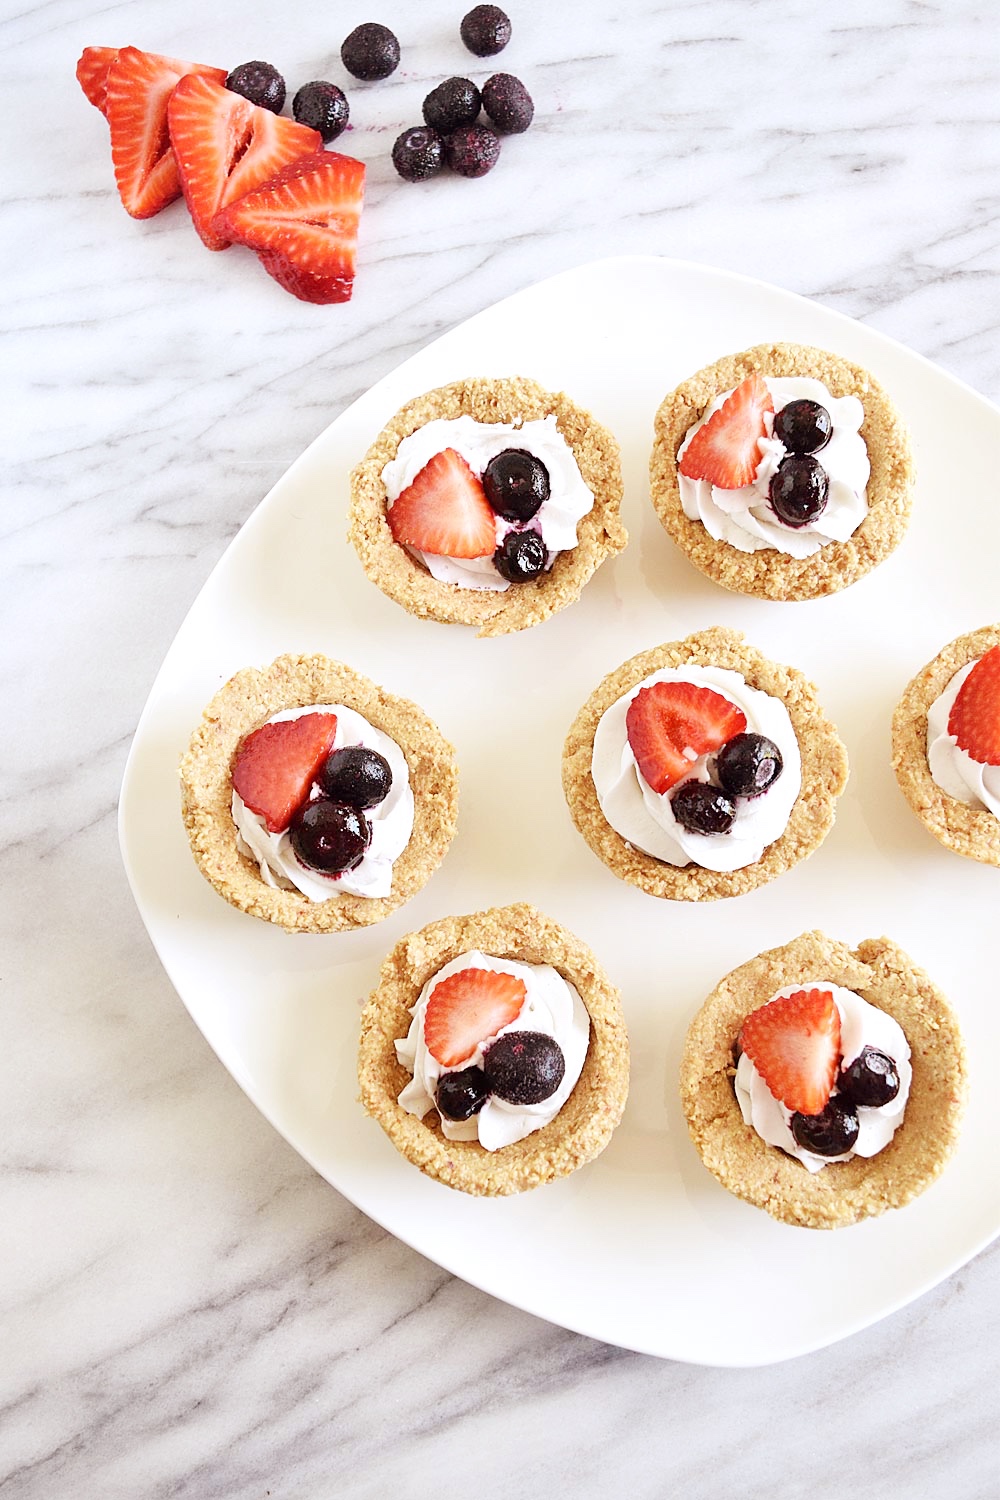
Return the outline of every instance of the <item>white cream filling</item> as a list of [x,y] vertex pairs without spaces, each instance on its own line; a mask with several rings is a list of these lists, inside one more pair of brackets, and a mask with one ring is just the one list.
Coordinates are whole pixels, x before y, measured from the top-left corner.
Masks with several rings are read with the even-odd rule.
[[987,810],[1000,820],[1000,767],[978,762],[967,752],[959,748],[956,737],[948,733],[948,722],[952,708],[961,688],[977,663],[973,660],[958,671],[928,711],[927,756],[932,780],[948,795],[963,803],[979,810]]

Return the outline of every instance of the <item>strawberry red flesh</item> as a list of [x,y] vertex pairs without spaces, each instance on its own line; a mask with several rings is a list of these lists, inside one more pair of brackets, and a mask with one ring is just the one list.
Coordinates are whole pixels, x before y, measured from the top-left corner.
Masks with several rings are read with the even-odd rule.
[[679,462],[679,472],[691,479],[706,480],[716,487],[727,490],[742,488],[752,482],[761,460],[759,440],[767,435],[763,414],[774,411],[772,398],[763,377],[753,371],[730,395],[719,410],[696,432]]
[[956,738],[959,747],[981,764],[1000,766],[1000,645],[995,645],[980,658],[962,685],[950,712],[947,732]]
[[86,47],[78,62],[76,72],[77,79],[87,98],[98,109],[106,115],[108,77],[111,66],[118,54],[118,48],[102,47]]
[[444,1067],[457,1067],[472,1057],[478,1047],[518,1018],[526,997],[526,987],[522,980],[510,974],[470,967],[454,974],[436,984],[429,997],[424,1018],[424,1038],[431,1055]]
[[630,703],[626,716],[627,737],[641,775],[654,792],[662,794],[691,771],[694,759],[718,749],[730,739],[746,730],[746,718],[742,711],[720,693],[685,681],[661,681],[639,691]]
[[840,1016],[831,991],[814,988],[773,1000],[750,1013],[744,1021],[739,1038],[740,1047],[749,1057],[773,1096],[791,1111],[807,1115],[818,1115],[828,1102],[839,1069],[841,1040]]
[[288,827],[296,811],[305,801],[323,763],[333,747],[337,724],[336,714],[314,713],[294,719],[268,723],[250,734],[241,744],[233,766],[232,785],[247,807],[263,818],[269,833],[280,833]]
[[447,448],[433,457],[417,474],[411,484],[401,493],[388,511],[388,524],[395,540],[430,554],[462,559],[492,556],[496,548],[496,529],[495,518],[480,481],[463,458],[453,449]]

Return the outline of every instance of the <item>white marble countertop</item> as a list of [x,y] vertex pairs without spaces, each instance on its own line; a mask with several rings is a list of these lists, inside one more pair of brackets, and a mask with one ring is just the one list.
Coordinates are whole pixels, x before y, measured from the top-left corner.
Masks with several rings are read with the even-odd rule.
[[[829,12],[794,0],[619,5],[511,6],[516,36],[493,68],[470,58],[456,38],[462,0],[379,10],[403,41],[404,63],[390,82],[351,89],[356,128],[340,143],[370,164],[357,287],[350,306],[317,310],[288,298],[245,256],[209,256],[174,209],[142,225],[127,218],[114,196],[104,124],[76,87],[73,66],[85,44],[128,44],[212,62],[272,58],[291,81],[326,75],[344,83],[338,44],[367,9],[136,1],[127,7],[67,0],[2,16],[9,151],[3,204],[8,500],[5,518],[3,679],[16,730],[5,735],[3,965],[5,1033],[0,1186],[0,1496],[430,1496],[463,1464],[472,1495],[718,1495],[728,1489],[801,1495],[985,1495],[996,1491],[997,1247],[908,1308],[831,1349],[757,1372],[688,1367],[604,1346],[511,1309],[446,1274],[377,1228],[310,1170],[260,1116],[211,1053],[162,973],[131,900],[118,855],[114,811],[127,747],[152,678],[191,601],[240,524],[303,447],[370,384],[443,330],[540,277],[606,254],[652,252],[742,271],[807,295],[895,336],[994,399],[1000,396],[996,18],[974,0],[849,0]],[[522,76],[537,100],[536,122],[482,182],[442,181],[419,190],[397,181],[387,151],[432,84],[453,71],[484,77],[497,66]]]

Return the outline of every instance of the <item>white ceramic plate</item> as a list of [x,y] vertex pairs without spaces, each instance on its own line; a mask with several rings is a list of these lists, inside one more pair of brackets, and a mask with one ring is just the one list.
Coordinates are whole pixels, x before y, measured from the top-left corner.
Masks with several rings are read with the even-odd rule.
[[[270,492],[226,552],[185,620],[154,684],[129,757],[120,806],[120,842],[137,904],[168,975],[218,1056],[269,1120],[330,1183],[401,1239],[474,1285],[558,1324],[639,1351],[712,1365],[762,1365],[818,1348],[888,1315],[954,1271],[1000,1231],[1000,1121],[990,1077],[1000,1049],[1000,1014],[992,981],[998,872],[945,852],[920,826],[899,795],[888,761],[890,713],[907,680],[950,639],[1000,615],[992,561],[1000,552],[1000,508],[994,503],[1000,412],[915,354],[836,314],[772,287],[701,267],[632,256],[585,266],[522,292],[473,318],[397,368],[332,423]],[[817,926],[848,942],[886,932],[927,968],[958,1008],[969,1044],[973,1095],[959,1151],[938,1183],[908,1208],[828,1235],[784,1226],[728,1195],[704,1169],[689,1141],[677,1096],[678,1066],[688,1020],[721,975],[751,955]],[[432,1182],[406,1163],[356,1103],[355,1054],[359,1011],[384,955],[402,934],[441,915],[527,898],[587,940],[622,990],[633,1046],[633,1083],[625,1118],[604,1156],[570,1178],[509,1200],[476,1201]],[[176,763],[206,701],[234,671],[289,650],[327,652],[423,705],[457,747],[461,776],[460,830],[444,864],[419,897],[381,925],[349,936],[291,936],[227,907],[194,868],[179,815]],[[568,725],[601,676],[636,651],[716,623],[740,628],[758,648],[809,673],[849,747],[853,771],[834,831],[814,858],[751,896],[701,906],[656,901],[614,879],[574,831],[560,791],[560,753]],[[405,399],[455,377],[518,373],[567,391],[617,434],[623,450],[629,549],[590,582],[580,602],[532,631],[496,640],[412,618],[371,586],[344,538],[349,470],[385,421]],[[702,577],[669,542],[650,508],[646,475],[653,415],[663,393],[708,361],[766,340],[815,343],[868,366],[891,392],[914,434],[920,481],[911,531],[896,553],[865,580],[829,599],[801,604],[766,603],[729,594]]]

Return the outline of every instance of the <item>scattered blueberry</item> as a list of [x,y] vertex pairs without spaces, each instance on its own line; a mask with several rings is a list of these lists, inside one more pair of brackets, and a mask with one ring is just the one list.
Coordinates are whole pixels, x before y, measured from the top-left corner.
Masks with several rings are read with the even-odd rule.
[[681,784],[671,797],[671,809],[676,821],[691,832],[707,835],[729,833],[737,813],[734,802],[726,793],[710,783],[688,781]]
[[483,1069],[474,1066],[460,1070],[443,1073],[439,1078],[435,1103],[441,1115],[451,1120],[464,1121],[478,1113],[489,1096],[490,1090]]
[[465,15],[460,25],[461,38],[467,48],[476,55],[482,57],[494,55],[502,50],[510,40],[512,31],[510,19],[499,7],[484,4],[477,6]]
[[841,1071],[838,1080],[838,1092],[856,1106],[878,1107],[888,1103],[895,1098],[899,1091],[900,1081],[895,1061],[881,1050],[866,1045],[855,1059]]
[[495,513],[508,520],[525,522],[533,517],[544,502],[549,498],[550,488],[548,471],[543,463],[527,450],[507,449],[491,459],[481,478],[487,500]]
[[852,1149],[858,1137],[859,1123],[854,1105],[838,1096],[830,1098],[822,1112],[815,1115],[806,1115],[798,1112],[791,1114],[790,1129],[797,1144],[806,1150],[822,1156],[838,1156],[846,1153]]
[[829,493],[829,476],[820,463],[811,456],[791,455],[783,459],[769,483],[769,500],[776,517],[789,527],[799,528],[814,522],[826,507]]
[[349,103],[342,90],[333,83],[316,80],[304,84],[294,96],[292,110],[295,120],[319,132],[324,142],[328,143],[340,135],[347,126],[349,118]]
[[748,732],[736,735],[722,746],[716,757],[715,772],[722,787],[730,796],[754,797],[766,791],[782,774],[783,762],[779,749],[768,737],[755,733]]
[[436,87],[425,97],[422,108],[423,117],[427,125],[444,134],[448,134],[460,126],[474,123],[480,112],[482,101],[479,89],[470,80],[459,77],[450,77]]
[[438,131],[426,126],[415,126],[405,131],[396,139],[392,151],[392,160],[398,174],[407,181],[416,182],[425,180],[441,170],[445,160],[445,143]]
[[398,40],[390,29],[378,23],[370,22],[358,26],[347,37],[341,47],[341,58],[344,66],[353,76],[366,81],[381,80],[391,75],[400,62],[400,49]]
[[482,95],[483,107],[496,128],[502,134],[516,134],[527,130],[533,119],[534,105],[530,95],[522,82],[511,74],[499,73],[490,78],[483,86]]
[[282,76],[270,63],[256,60],[241,64],[229,73],[225,82],[226,87],[248,99],[254,105],[268,109],[279,115],[285,103],[286,85]]
[[453,170],[466,177],[474,178],[483,176],[495,165],[500,153],[500,141],[496,134],[487,127],[478,123],[456,128],[446,139],[446,151],[447,163]]
[[362,811],[320,797],[305,804],[293,818],[289,831],[291,846],[298,859],[306,866],[327,874],[344,872],[355,868],[363,858],[371,839],[370,826]]
[[545,569],[546,555],[545,545],[539,533],[533,530],[521,532],[509,532],[493,555],[493,564],[504,579],[512,583],[527,581],[536,577]]
[[335,750],[329,755],[319,773],[318,780],[323,790],[332,800],[360,810],[371,809],[383,801],[392,787],[392,773],[388,762],[378,751],[362,746],[350,746]]
[[832,434],[832,423],[829,411],[818,402],[805,398],[791,401],[778,411],[774,418],[773,433],[784,445],[789,453],[800,455],[811,454],[819,451],[828,443]]
[[555,1093],[562,1081],[565,1071],[564,1053],[558,1043],[548,1034],[528,1031],[513,1031],[500,1036],[483,1054],[483,1071],[491,1091],[506,1102],[521,1105],[531,1105],[541,1103]]

